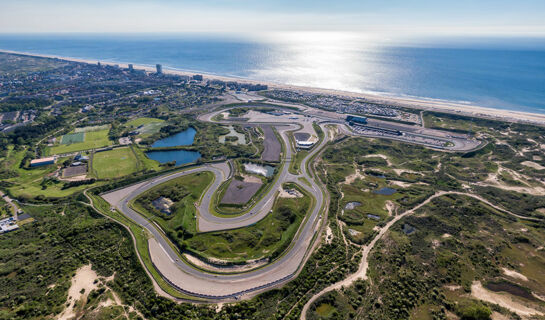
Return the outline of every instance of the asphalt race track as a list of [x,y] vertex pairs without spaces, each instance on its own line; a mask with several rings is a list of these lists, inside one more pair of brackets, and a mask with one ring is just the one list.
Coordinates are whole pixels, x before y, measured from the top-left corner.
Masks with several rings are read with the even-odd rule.
[[[129,218],[150,232],[154,236],[149,241],[149,249],[153,264],[167,282],[182,292],[197,297],[215,301],[229,301],[252,295],[269,288],[282,284],[296,275],[305,260],[318,229],[324,202],[324,194],[307,170],[307,161],[320,151],[328,139],[327,130],[323,127],[325,138],[310,153],[303,161],[301,167],[301,175],[291,175],[288,170],[292,156],[292,152],[287,135],[287,131],[299,129],[296,125],[274,123],[286,147],[283,164],[272,186],[250,211],[240,216],[227,218],[213,215],[209,210],[213,194],[229,175],[228,163],[208,164],[171,174],[150,179],[144,182],[102,195],[104,199]],[[295,182],[315,198],[314,204],[301,226],[291,245],[284,254],[271,263],[252,271],[236,274],[214,274],[199,270],[189,264],[170,246],[166,237],[158,226],[132,209],[129,205],[130,201],[145,191],[169,180],[185,175],[205,171],[213,172],[215,178],[212,184],[206,191],[197,207],[197,223],[199,231],[214,231],[245,227],[253,224],[264,218],[270,212],[278,191],[284,182]],[[311,184],[311,186],[299,182],[298,177],[305,177]]]
[[[148,241],[150,255],[153,265],[163,278],[180,292],[212,302],[231,301],[252,296],[262,291],[281,285],[296,276],[309,254],[316,234],[319,229],[323,210],[326,206],[326,191],[314,180],[307,164],[320,151],[331,138],[325,125],[332,124],[337,125],[342,133],[349,135],[361,135],[349,128],[343,120],[325,116],[323,112],[319,116],[314,116],[314,121],[319,124],[325,136],[310,152],[301,164],[301,172],[298,176],[288,172],[293,153],[287,133],[301,130],[303,126],[298,121],[309,122],[308,115],[302,120],[293,121],[295,116],[287,118],[271,117],[269,122],[260,122],[220,121],[223,123],[268,126],[275,128],[283,141],[285,149],[281,159],[282,163],[273,184],[250,210],[240,216],[226,217],[215,215],[209,210],[213,196],[223,182],[231,176],[230,167],[227,162],[204,165],[158,177],[118,190],[102,195],[104,199],[130,219],[147,230],[153,236]],[[280,257],[264,266],[248,271],[236,273],[213,273],[199,269],[183,259],[158,226],[130,208],[129,203],[144,191],[167,181],[184,175],[206,171],[212,172],[215,178],[212,184],[203,195],[197,206],[197,227],[200,232],[215,231],[246,227],[260,221],[270,212],[279,189],[285,182],[294,182],[306,190],[314,199],[314,205],[301,225],[292,243]],[[415,143],[426,145],[426,138],[450,141],[452,146],[443,148],[460,151],[468,151],[479,146],[480,142],[462,137],[456,137],[445,131],[416,128],[401,124],[372,120],[373,124],[388,129],[403,130],[403,137],[382,137],[410,142],[409,137],[414,137]],[[202,121],[210,121],[217,114],[226,110],[220,110],[198,117]],[[299,178],[305,178],[310,182],[310,186],[300,182]]]

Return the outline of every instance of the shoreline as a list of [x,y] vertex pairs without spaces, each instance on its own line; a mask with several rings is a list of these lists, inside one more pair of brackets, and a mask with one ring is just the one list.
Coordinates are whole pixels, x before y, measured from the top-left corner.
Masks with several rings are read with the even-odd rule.
[[[355,99],[363,99],[369,102],[408,108],[424,111],[440,112],[482,118],[512,122],[545,125],[545,114],[502,109],[497,109],[479,106],[470,102],[460,102],[429,98],[413,97],[392,97],[385,95],[366,93],[362,93],[331,89],[285,84],[269,81],[261,81],[242,77],[228,76],[224,76],[196,71],[182,70],[163,66],[163,73],[168,74],[190,76],[197,74],[202,74],[204,78],[226,81],[236,81],[257,84],[265,84],[269,86],[269,89],[275,89],[306,92],[327,95],[335,95]],[[54,55],[25,52],[0,49],[1,53],[15,54],[33,57],[57,59],[74,62],[93,64],[100,63],[104,65],[108,65],[112,66],[117,65],[122,68],[128,68],[128,62],[113,62],[69,57]],[[155,72],[155,67],[143,65],[133,64],[134,69],[143,70],[147,72]]]

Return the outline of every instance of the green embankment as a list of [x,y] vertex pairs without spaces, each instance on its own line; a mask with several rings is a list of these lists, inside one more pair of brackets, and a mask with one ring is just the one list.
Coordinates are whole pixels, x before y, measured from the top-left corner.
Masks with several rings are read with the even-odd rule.
[[[196,211],[194,203],[198,201],[203,193],[212,182],[214,178],[212,172],[200,172],[179,177],[154,187],[137,197],[131,204],[138,212],[157,223],[165,232],[174,243],[180,247],[182,246],[184,238],[196,234]],[[151,202],[162,196],[168,198],[174,202],[171,208],[171,214],[165,214],[154,208]]]
[[302,189],[290,183],[288,188],[294,188],[304,195],[299,198],[277,198],[272,209],[272,213],[268,214],[265,218],[253,225],[243,228],[232,230],[216,232],[200,233],[186,240],[187,248],[199,255],[209,258],[223,259],[234,262],[243,261],[268,257],[274,258],[281,254],[290,244],[306,214],[312,205],[312,198],[307,194],[302,192]]

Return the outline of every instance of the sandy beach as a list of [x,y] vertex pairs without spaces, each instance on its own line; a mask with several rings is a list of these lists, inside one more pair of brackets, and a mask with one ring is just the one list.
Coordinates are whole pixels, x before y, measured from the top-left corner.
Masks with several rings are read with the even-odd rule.
[[[193,71],[189,71],[170,69],[166,66],[163,66],[163,73],[167,74],[182,75],[188,75],[201,74],[208,79],[216,79],[224,81],[236,81],[257,84],[267,84],[270,89],[279,89],[309,92],[327,95],[336,95],[356,99],[364,99],[370,102],[385,104],[415,109],[450,113],[477,117],[515,122],[531,123],[541,125],[545,125],[545,114],[532,113],[483,107],[470,103],[432,99],[405,97],[394,97],[360,93],[322,88],[298,86],[267,81],[261,81],[239,77],[230,77]],[[6,50],[0,50],[0,52],[47,58],[54,58],[68,61],[95,64],[100,60],[81,59],[61,56],[12,51]],[[129,62],[117,62],[99,61],[104,65],[117,65],[122,68],[128,68]],[[155,72],[155,67],[133,64],[134,68],[151,72]]]

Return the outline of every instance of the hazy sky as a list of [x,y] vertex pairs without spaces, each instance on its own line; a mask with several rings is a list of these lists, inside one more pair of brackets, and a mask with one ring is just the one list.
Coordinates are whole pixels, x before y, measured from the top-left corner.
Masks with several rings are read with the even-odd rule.
[[308,30],[327,31],[351,31],[384,34],[436,35],[440,34],[515,35],[545,36],[545,0],[334,0],[175,0],[156,0],[152,1],[134,0],[0,0],[0,33],[33,32],[248,32]]

